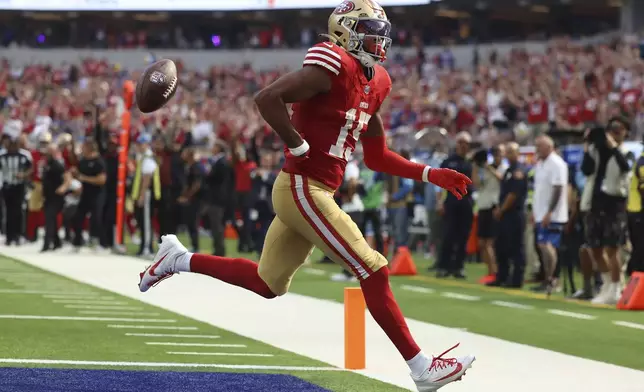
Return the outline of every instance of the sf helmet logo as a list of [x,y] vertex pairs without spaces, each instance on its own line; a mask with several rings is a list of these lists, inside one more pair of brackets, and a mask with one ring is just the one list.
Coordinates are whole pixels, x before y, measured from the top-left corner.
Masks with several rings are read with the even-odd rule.
[[339,5],[334,11],[335,14],[345,14],[350,12],[354,10],[355,8],[355,4],[351,1],[345,1]]

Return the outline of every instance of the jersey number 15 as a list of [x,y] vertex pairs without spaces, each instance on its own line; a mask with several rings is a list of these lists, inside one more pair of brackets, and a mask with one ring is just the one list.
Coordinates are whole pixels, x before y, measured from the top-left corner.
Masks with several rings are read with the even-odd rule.
[[346,123],[340,130],[336,143],[330,147],[329,154],[336,157],[348,161],[354,149],[350,146],[345,146],[347,138],[350,134],[357,144],[361,132],[371,119],[371,115],[361,111],[357,117],[358,109],[349,109],[345,115]]

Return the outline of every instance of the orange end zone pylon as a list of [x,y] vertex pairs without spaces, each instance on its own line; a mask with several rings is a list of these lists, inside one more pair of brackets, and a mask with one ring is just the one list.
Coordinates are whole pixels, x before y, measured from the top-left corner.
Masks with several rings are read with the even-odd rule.
[[347,287],[344,291],[345,329],[344,345],[345,347],[345,368],[353,370],[365,369],[366,365],[366,350],[365,317],[366,305],[361,288],[357,287]]
[[644,273],[640,272],[634,272],[631,276],[629,282],[623,292],[622,296],[618,302],[617,307],[618,309],[627,310],[644,310]]

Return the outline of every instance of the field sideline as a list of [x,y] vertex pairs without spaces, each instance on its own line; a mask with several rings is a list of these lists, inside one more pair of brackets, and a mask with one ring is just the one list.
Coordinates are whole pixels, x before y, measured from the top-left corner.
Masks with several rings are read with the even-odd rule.
[[[101,347],[92,355],[82,348],[82,334],[75,336],[76,341],[63,350],[53,345],[46,356],[34,356],[43,343],[26,336],[54,335],[46,339],[50,345],[57,334],[71,331],[56,331],[56,322],[74,326],[136,324],[130,321],[99,321],[67,320],[40,322],[22,319],[2,319],[0,329],[9,340],[19,334],[33,342],[10,345],[6,340],[0,340],[1,366],[22,366],[93,368],[128,367],[123,362],[137,362],[136,367],[147,370],[172,368],[173,363],[200,363],[242,365],[217,368],[194,368],[211,371],[294,374],[300,379],[333,391],[394,391],[402,389],[335,369],[343,363],[342,340],[342,305],[292,293],[275,301],[264,301],[249,293],[204,277],[187,274],[172,279],[143,295],[137,290],[138,272],[145,263],[134,258],[86,253],[73,256],[65,251],[45,257],[38,254],[34,246],[2,250],[9,256],[114,293],[108,293],[41,272],[48,290],[62,294],[19,294],[18,291],[45,292],[41,283],[31,283],[22,269],[33,270],[23,264],[7,260],[0,264],[0,269],[15,270],[10,284],[0,286],[0,296],[15,300],[0,302],[0,317],[15,315],[50,315],[87,318],[132,319],[143,318],[149,320],[174,319],[173,323],[150,321],[149,328],[195,326],[199,330],[132,329],[109,328],[110,332],[92,345]],[[555,391],[567,391],[572,388],[590,391],[620,390],[624,392],[639,391],[644,383],[644,372],[587,360],[411,319],[410,326],[422,346],[436,352],[458,341],[463,342],[459,352],[472,351],[479,358],[463,382],[455,384],[447,391],[540,391],[545,388]],[[384,335],[368,317],[367,370],[361,374],[407,389],[412,386],[406,367]],[[64,296],[65,290],[97,293],[128,305],[80,304],[73,302],[75,298],[42,298],[53,295]],[[571,322],[581,328],[596,320],[579,319],[545,312],[544,317]],[[303,273],[299,278],[315,287],[328,279],[316,273]],[[451,305],[472,307],[474,300],[438,295]],[[79,362],[41,363],[7,363],[14,360],[75,360]],[[196,333],[220,337],[202,339],[196,344],[190,343],[195,339],[179,336]],[[409,293],[428,296],[437,294],[407,287]],[[640,330],[608,324],[620,333]],[[241,351],[247,353],[267,356],[230,356],[226,354]],[[526,310],[495,305],[504,312],[518,312]],[[298,366],[279,370],[263,366]],[[583,371],[584,379],[568,376]],[[40,300],[22,302],[26,296]],[[340,296],[342,285],[334,284],[338,292]],[[57,306],[65,310],[54,310],[52,299]],[[7,333],[7,327],[12,325],[13,333]],[[434,308],[429,304],[425,310],[429,312]],[[507,380],[500,386],[498,379]],[[401,297],[403,304],[410,299]],[[256,367],[244,368],[248,363]],[[22,299],[16,308],[17,298]]]

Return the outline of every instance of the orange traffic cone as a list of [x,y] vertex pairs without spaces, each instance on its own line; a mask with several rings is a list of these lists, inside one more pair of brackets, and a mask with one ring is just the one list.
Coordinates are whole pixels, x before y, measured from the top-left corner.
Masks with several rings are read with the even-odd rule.
[[417,275],[417,270],[411,254],[409,250],[406,246],[402,246],[398,248],[396,253],[392,261],[390,269],[390,275]]
[[237,239],[238,237],[236,230],[235,230],[231,224],[227,224],[225,228],[225,230],[224,235],[226,239]]
[[640,272],[634,272],[632,275],[628,284],[624,290],[622,296],[618,302],[617,307],[618,309],[627,310],[644,310],[644,273]]

